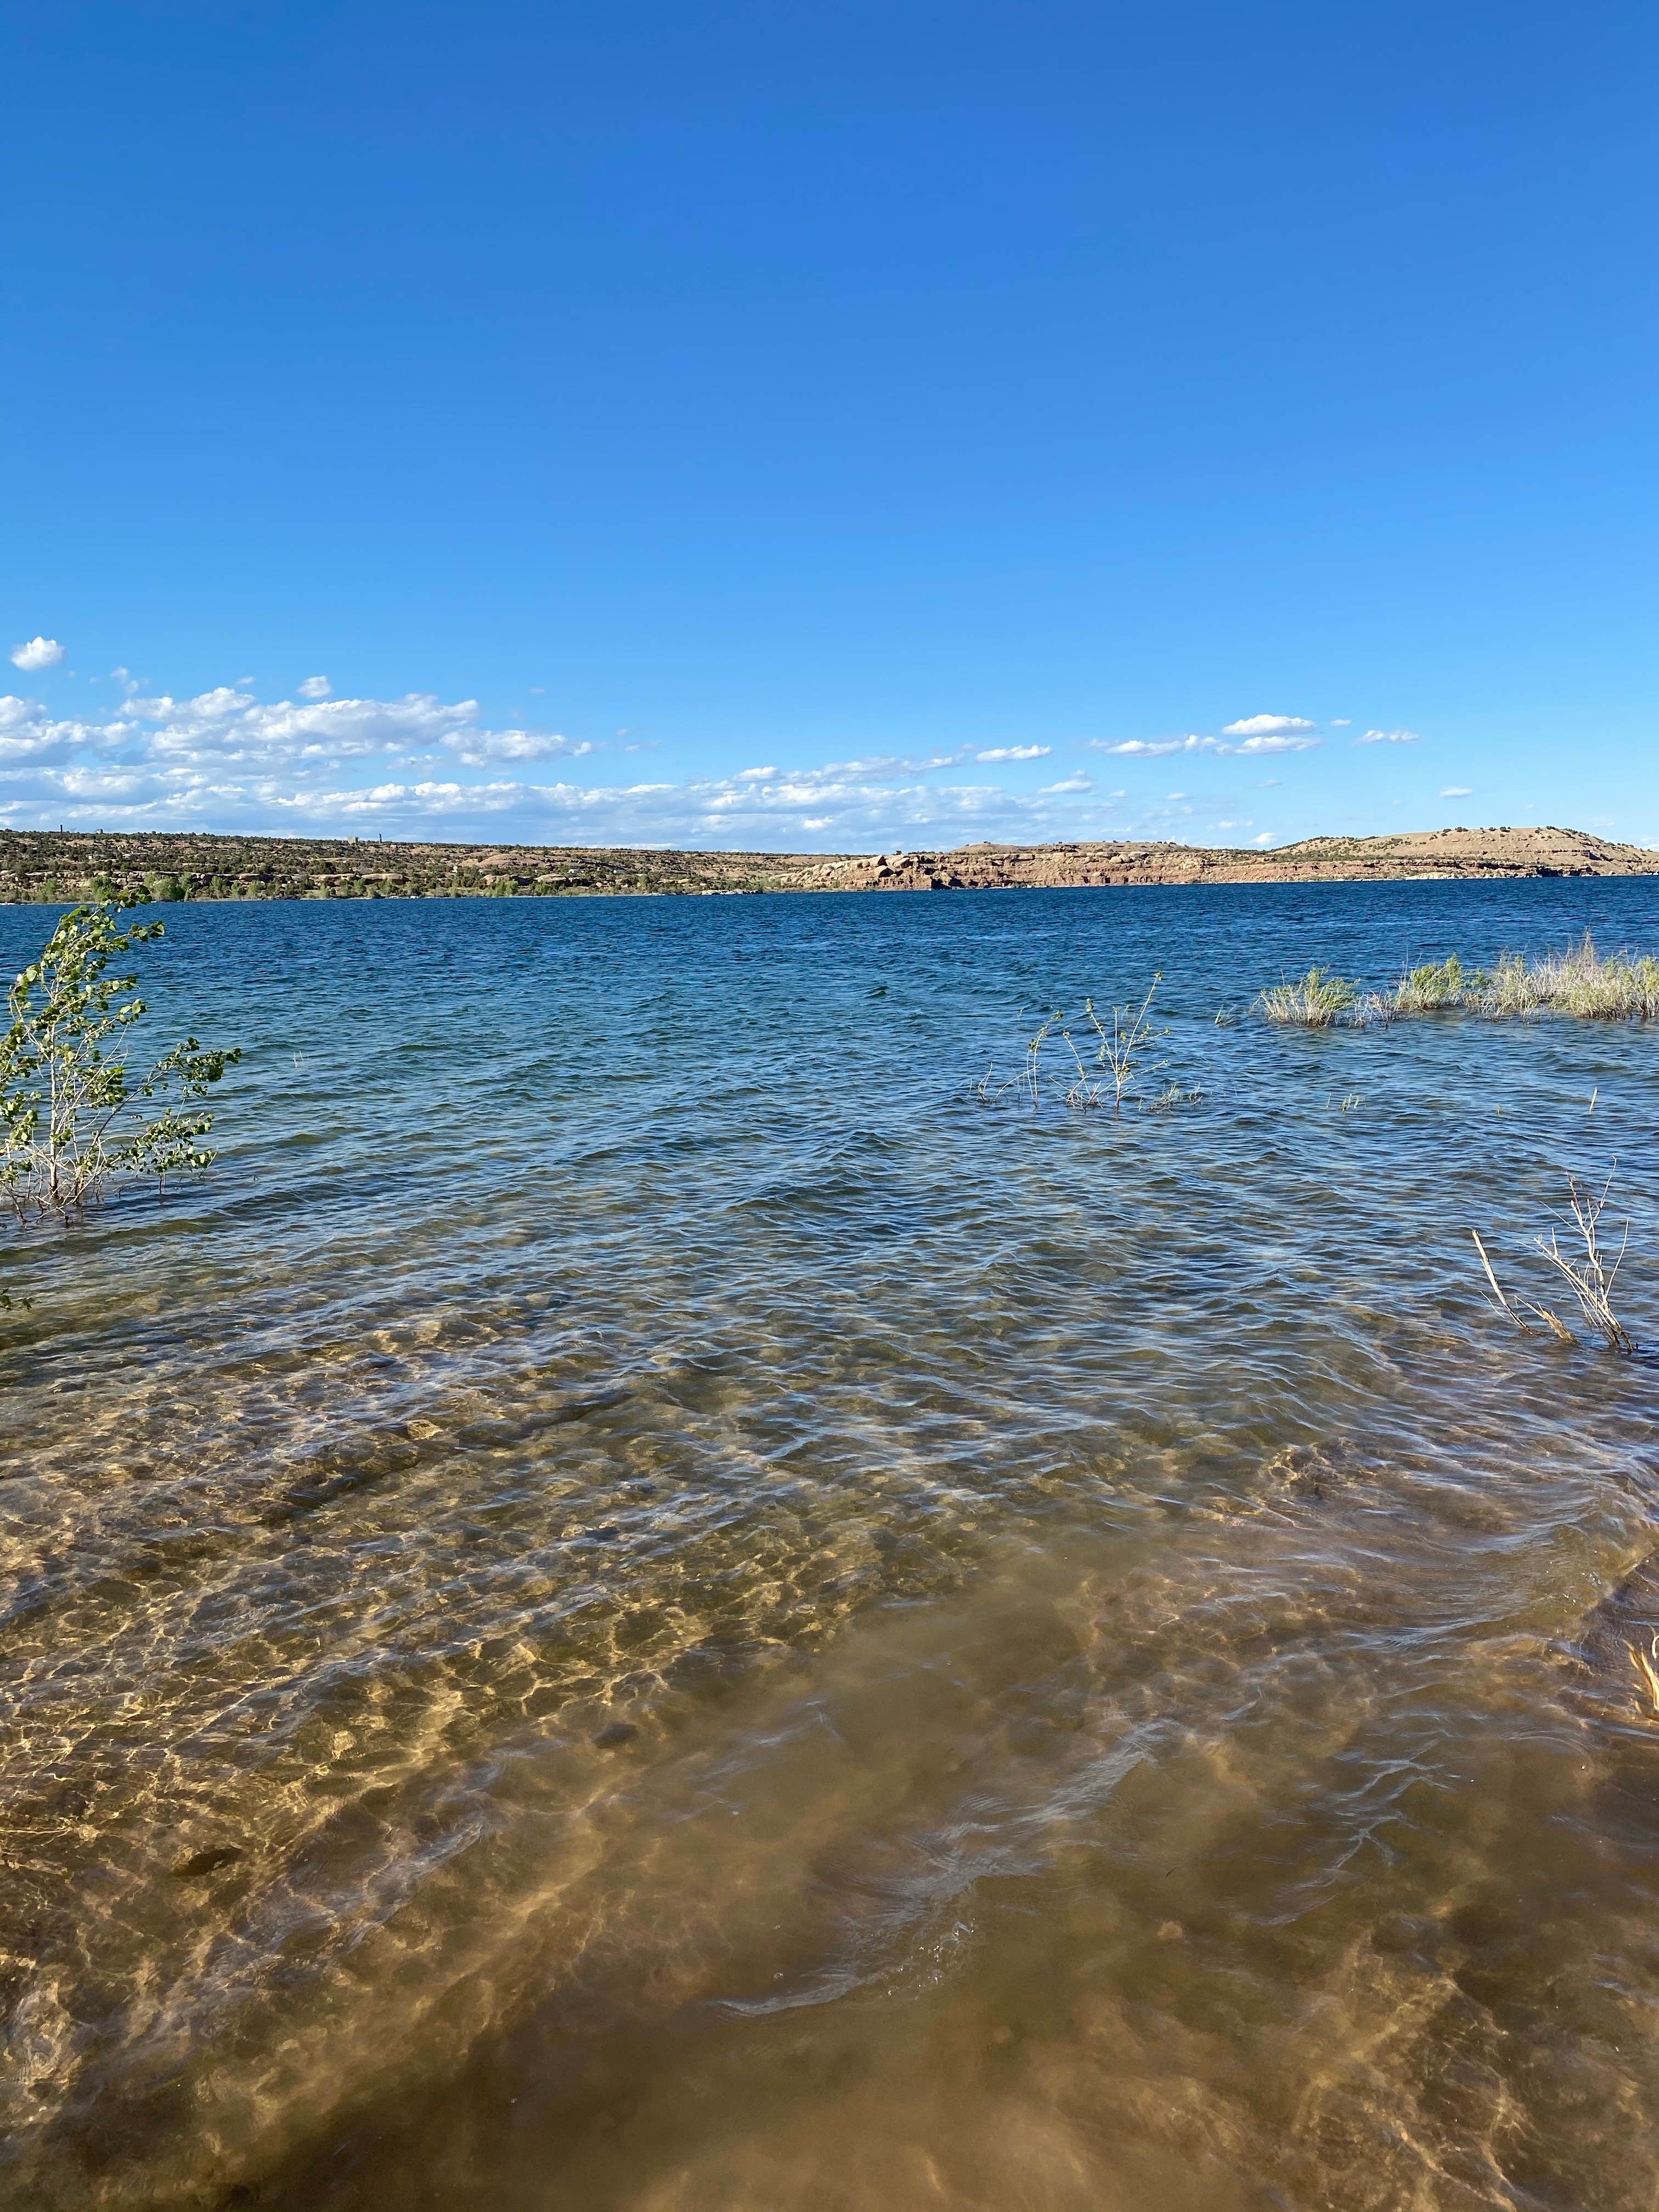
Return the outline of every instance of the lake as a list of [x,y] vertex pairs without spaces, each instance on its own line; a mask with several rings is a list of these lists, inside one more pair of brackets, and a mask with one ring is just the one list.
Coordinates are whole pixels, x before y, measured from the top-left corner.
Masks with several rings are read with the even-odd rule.
[[[1659,881],[1635,879],[1077,892],[175,905],[143,964],[154,1030],[246,1047],[219,1095],[221,1160],[194,1186],[127,1194],[77,1228],[8,1233],[0,1279],[36,1303],[5,1320],[3,1973],[9,2025],[6,2194],[17,2207],[474,2212],[1145,2212],[1650,2209],[1659,2185],[1659,1729],[1600,1606],[1654,1549],[1659,1366],[1518,1334],[1486,1300],[1471,1226],[1515,1291],[1559,1305],[1530,1241],[1564,1205],[1568,1172],[1615,1176],[1608,1215],[1634,1221],[1621,1310],[1640,1345],[1659,1344],[1654,1252],[1658,1066],[1650,1028],[1444,1016],[1367,1031],[1279,1032],[1247,1017],[1256,990],[1316,961],[1382,984],[1407,959],[1659,941]],[[975,1083],[1014,1073],[1042,1009],[1139,997],[1158,971],[1162,1111],[1088,1114]],[[0,908],[6,972],[39,949],[49,909]]]

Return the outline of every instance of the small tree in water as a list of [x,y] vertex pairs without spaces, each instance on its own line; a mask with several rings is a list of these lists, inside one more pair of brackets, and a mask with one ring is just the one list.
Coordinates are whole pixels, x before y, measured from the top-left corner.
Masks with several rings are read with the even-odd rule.
[[76,907],[63,916],[39,957],[18,975],[9,996],[10,1025],[0,1044],[0,1188],[20,1216],[69,1216],[96,1200],[116,1177],[155,1176],[160,1196],[167,1176],[206,1168],[216,1156],[200,1144],[214,1118],[196,1104],[240,1056],[240,1049],[209,1049],[190,1036],[137,1077],[126,1066],[126,1031],[146,1012],[132,974],[110,975],[109,962],[165,933],[161,922],[123,921],[124,909],[144,902],[131,897]]

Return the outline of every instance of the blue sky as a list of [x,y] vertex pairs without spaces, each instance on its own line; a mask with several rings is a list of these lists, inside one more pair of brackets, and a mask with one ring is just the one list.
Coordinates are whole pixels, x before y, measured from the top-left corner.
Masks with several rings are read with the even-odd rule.
[[1121,833],[1237,844],[1455,822],[1560,822],[1659,842],[1655,664],[1655,15],[1638,5],[1230,5],[582,4],[23,3],[12,15],[4,161],[12,209],[1,590],[13,694],[0,708],[0,820],[838,849]]

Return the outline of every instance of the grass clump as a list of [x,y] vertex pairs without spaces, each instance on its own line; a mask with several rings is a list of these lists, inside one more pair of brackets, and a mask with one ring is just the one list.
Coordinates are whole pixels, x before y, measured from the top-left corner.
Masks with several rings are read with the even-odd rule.
[[1308,1028],[1326,1028],[1334,1025],[1356,1007],[1358,994],[1348,980],[1315,965],[1303,977],[1265,988],[1256,1002],[1265,1019],[1278,1025],[1297,1025]]
[[1609,1020],[1652,1020],[1659,1018],[1659,958],[1621,951],[1605,956],[1599,952],[1589,931],[1577,945],[1530,963],[1520,955],[1504,954],[1489,975],[1477,978],[1469,1000],[1481,1012],[1497,1018],[1525,1018],[1548,1012],[1578,1018]]
[[1442,1011],[1464,1006],[1471,981],[1458,955],[1453,953],[1442,962],[1417,966],[1407,970],[1393,993],[1394,1012],[1398,1016]]
[[1490,970],[1468,968],[1455,951],[1441,960],[1409,967],[1391,990],[1359,992],[1344,978],[1316,965],[1305,976],[1265,989],[1255,1004],[1270,1023],[1312,1028],[1386,1025],[1401,1019],[1447,1012],[1469,1012],[1493,1019],[1533,1020],[1546,1015],[1600,1020],[1659,1020],[1659,957],[1620,951],[1603,956],[1588,931],[1577,944],[1534,959],[1516,951],[1503,954]]

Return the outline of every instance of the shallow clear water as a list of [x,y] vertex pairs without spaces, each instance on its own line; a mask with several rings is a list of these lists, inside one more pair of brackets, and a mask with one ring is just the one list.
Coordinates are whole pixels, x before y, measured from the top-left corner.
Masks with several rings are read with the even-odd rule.
[[[1286,1035],[1212,1016],[1316,957],[1382,981],[1409,956],[1659,941],[1659,887],[1644,882],[173,908],[145,976],[158,1025],[247,1047],[222,1097],[222,1164],[192,1191],[124,1200],[83,1229],[10,1238],[5,1277],[37,1304],[6,1320],[0,1965],[9,2022],[6,2196],[17,2205],[824,2212],[1531,2207],[1646,2210],[1659,2195],[1659,1746],[1626,1645],[1659,1624],[1659,1576],[1612,1595],[1654,1548],[1659,1366],[1520,1338],[1481,1299],[1470,1224],[1518,1288],[1547,1294],[1527,1243],[1563,1199],[1566,1170],[1607,1171],[1635,1222],[1625,1309],[1639,1341],[1659,1343],[1653,1257],[1658,1038],[1647,1029],[1431,1018],[1377,1032]],[[1167,1072],[1202,1099],[1119,1121],[968,1095],[992,1057],[1012,1073],[1036,1006],[1123,995],[1163,970]],[[46,911],[0,908],[0,966],[38,945]]]

